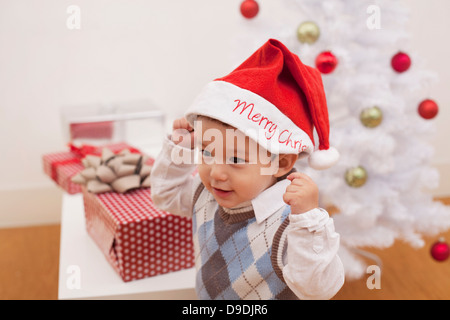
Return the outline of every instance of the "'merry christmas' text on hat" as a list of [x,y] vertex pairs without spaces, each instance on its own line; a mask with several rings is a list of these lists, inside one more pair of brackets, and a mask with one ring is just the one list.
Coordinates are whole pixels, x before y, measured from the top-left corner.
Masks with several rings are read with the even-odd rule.
[[[186,118],[193,125],[197,115],[206,116],[223,122],[240,130],[270,152],[277,154],[285,153],[292,154],[309,155],[309,165],[316,169],[325,169],[335,164],[339,157],[337,150],[329,146],[329,122],[325,95],[321,77],[319,71],[302,63],[297,55],[293,54],[279,41],[270,39],[243,63],[228,75],[210,82],[199,95],[186,113]],[[315,127],[319,140],[318,150],[314,151],[314,140],[313,131]]]

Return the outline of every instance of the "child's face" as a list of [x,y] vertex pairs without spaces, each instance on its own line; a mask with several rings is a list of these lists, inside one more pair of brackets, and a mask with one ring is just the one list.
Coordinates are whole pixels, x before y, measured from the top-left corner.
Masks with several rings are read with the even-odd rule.
[[253,199],[264,190],[271,186],[276,182],[276,178],[270,172],[274,173],[273,163],[268,152],[263,149],[254,141],[247,137],[240,131],[231,127],[207,118],[200,118],[195,129],[196,140],[200,155],[198,169],[200,177],[207,190],[212,193],[219,205],[226,208],[236,207],[245,202]]

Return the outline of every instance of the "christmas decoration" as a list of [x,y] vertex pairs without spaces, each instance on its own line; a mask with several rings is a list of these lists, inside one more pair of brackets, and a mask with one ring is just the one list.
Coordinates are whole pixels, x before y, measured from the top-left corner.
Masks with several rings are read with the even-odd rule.
[[56,152],[43,155],[43,170],[57,185],[70,194],[81,193],[81,185],[73,182],[72,178],[84,170],[83,159],[87,156],[100,155],[103,147],[105,147],[116,153],[118,153],[126,149],[134,153],[139,153],[139,151],[125,143],[114,143],[100,147],[89,145],[85,145],[78,147],[72,144],[69,145],[70,149],[65,151]]
[[381,109],[376,106],[369,108],[363,110],[360,115],[360,119],[363,125],[369,128],[373,128],[378,126],[382,122],[383,116]]
[[[402,1],[379,0],[376,5],[383,9],[383,33],[358,27],[364,22],[359,13],[367,11],[368,1],[328,0],[281,0],[288,12],[278,11],[263,17],[257,29],[244,24],[239,43],[253,43],[255,47],[266,39],[267,33],[283,42],[307,64],[314,66],[318,54],[328,48],[339,60],[339,70],[330,76],[322,76],[326,93],[330,118],[330,142],[339,152],[341,157],[336,166],[325,171],[312,170],[305,161],[301,160],[296,163],[297,170],[307,173],[317,184],[321,193],[322,205],[335,207],[338,213],[333,215],[335,226],[341,237],[340,256],[346,271],[346,279],[366,277],[367,264],[358,252],[359,247],[388,248],[399,239],[416,248],[426,245],[422,235],[435,235],[450,229],[450,209],[442,203],[434,200],[432,194],[423,190],[439,185],[439,173],[431,164],[433,147],[428,139],[434,131],[432,123],[418,120],[417,106],[423,99],[423,89],[428,89],[437,78],[430,70],[422,70],[422,65],[414,65],[414,73],[404,72],[401,76],[389,65],[391,58],[394,66],[401,71],[399,60],[409,61],[406,66],[411,67],[410,51],[393,58],[399,43],[408,47],[406,33],[408,18],[408,9]],[[305,16],[305,12],[320,28],[320,39],[313,45],[306,45],[299,41],[294,31],[300,26],[296,14]],[[363,124],[368,118],[361,119],[361,109],[378,106],[382,112],[382,122],[373,130]],[[345,171],[363,163],[367,183],[361,188],[350,188],[348,184],[355,185],[355,179],[346,179]],[[235,49],[244,51],[241,56],[250,49],[240,46]],[[282,25],[273,23],[286,17]]]
[[363,167],[359,166],[358,167],[352,168],[347,170],[345,174],[345,180],[347,184],[351,187],[356,188],[358,188],[362,186],[366,183],[367,179],[368,176],[366,171]]
[[438,113],[438,106],[436,102],[430,99],[426,99],[420,103],[418,108],[418,112],[421,117],[425,119],[431,119],[435,117]]
[[240,9],[241,13],[245,18],[250,19],[254,18],[258,13],[259,11],[259,7],[258,3],[254,0],[244,0],[241,4]]
[[431,246],[431,248],[430,252],[433,258],[438,261],[444,261],[448,258],[450,254],[450,250],[449,245],[445,242],[443,238],[441,238]]
[[87,233],[94,241],[112,267],[125,282],[144,278],[193,267],[194,263],[192,236],[192,222],[190,218],[177,216],[158,209],[151,200],[151,188],[143,188],[131,190],[126,193],[111,192],[95,194],[82,187],[85,219]]
[[398,53],[392,57],[391,61],[391,65],[394,70],[399,73],[400,73],[404,72],[408,70],[411,64],[411,60],[409,56],[406,53],[400,52]]
[[332,52],[328,51],[327,51],[320,53],[317,57],[315,62],[317,68],[320,72],[324,74],[328,74],[332,72],[336,67],[338,63],[337,59]]
[[307,21],[302,23],[301,23],[297,29],[297,36],[298,40],[302,43],[306,43],[311,44],[315,43],[318,39],[320,35],[320,30],[316,23],[315,23],[311,21]]
[[145,187],[150,187],[150,179],[151,165],[147,164],[147,160],[154,161],[145,155],[137,153],[131,153],[129,149],[125,149],[118,154],[114,154],[109,148],[103,148],[101,156],[93,155],[88,155],[81,160],[85,169],[71,178],[72,182],[86,186],[89,192],[98,193],[113,191],[123,193],[136,188]]

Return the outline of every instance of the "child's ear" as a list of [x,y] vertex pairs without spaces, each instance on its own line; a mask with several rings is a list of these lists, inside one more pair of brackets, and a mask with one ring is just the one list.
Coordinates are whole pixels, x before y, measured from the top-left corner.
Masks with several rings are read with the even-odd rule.
[[278,171],[273,175],[276,177],[281,177],[291,171],[295,163],[298,159],[298,155],[296,154],[280,154],[279,157]]

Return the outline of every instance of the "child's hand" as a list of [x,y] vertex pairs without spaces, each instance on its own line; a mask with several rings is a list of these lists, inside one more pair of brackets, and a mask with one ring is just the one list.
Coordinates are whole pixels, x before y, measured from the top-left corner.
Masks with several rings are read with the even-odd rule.
[[193,149],[194,147],[194,130],[190,125],[188,121],[184,118],[179,118],[174,121],[173,124],[172,140],[174,143],[184,147]]
[[286,189],[286,191],[283,196],[285,203],[291,206],[291,214],[301,214],[318,207],[319,193],[318,187],[310,177],[305,174],[299,172],[295,172],[288,175],[287,179],[291,181],[291,183]]

